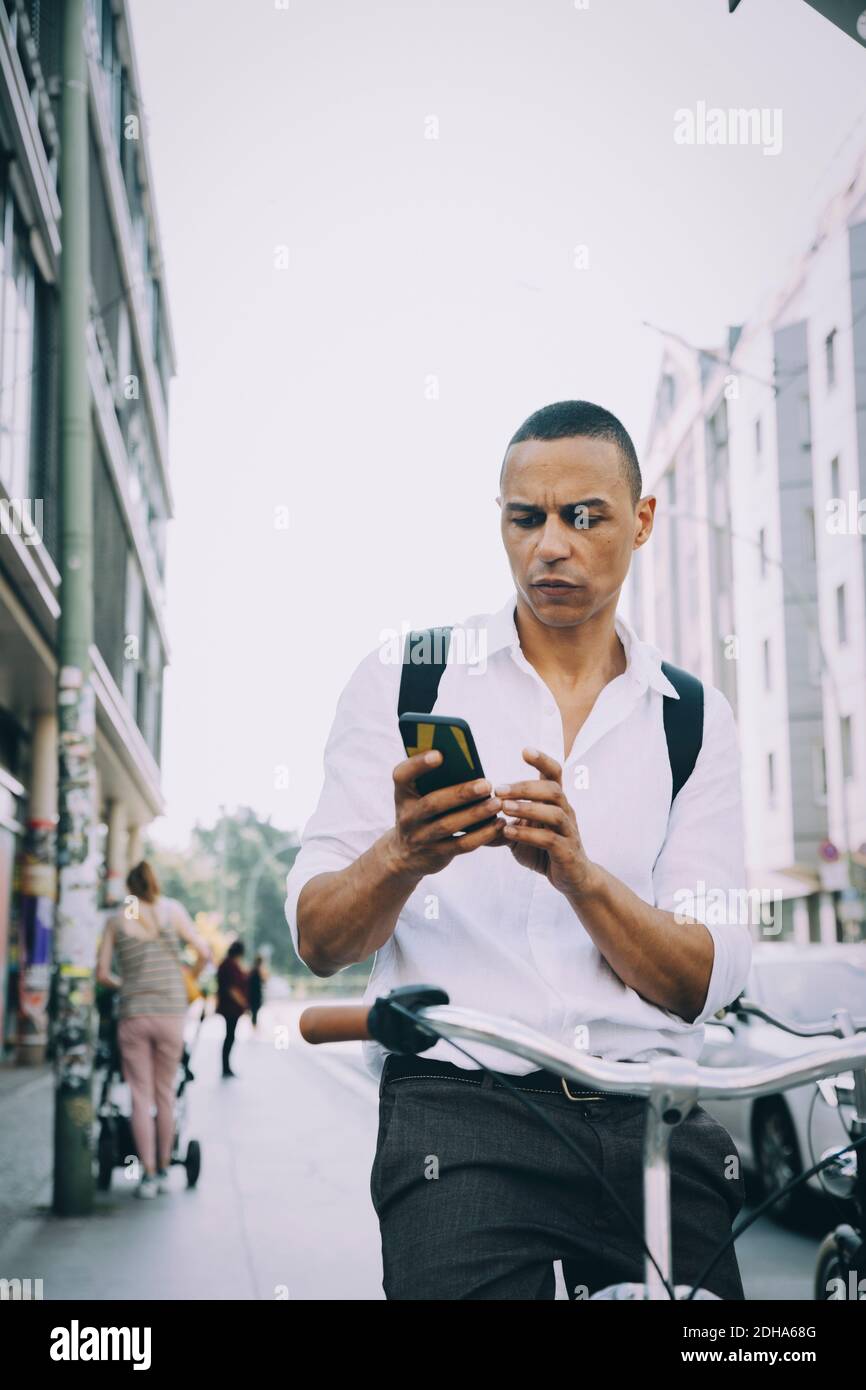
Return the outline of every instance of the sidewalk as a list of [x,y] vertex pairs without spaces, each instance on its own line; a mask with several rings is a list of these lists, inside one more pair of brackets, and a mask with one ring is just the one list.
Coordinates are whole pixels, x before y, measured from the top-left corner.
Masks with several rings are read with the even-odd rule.
[[[202,1143],[202,1172],[196,1190],[187,1190],[183,1168],[172,1169],[172,1192],[148,1202],[137,1201],[119,1169],[109,1193],[99,1194],[90,1217],[57,1219],[50,1212],[50,1073],[43,1081],[49,1106],[35,1089],[22,1097],[41,1118],[31,1122],[38,1132],[46,1110],[49,1132],[39,1140],[40,1163],[33,1175],[31,1211],[0,1239],[0,1277],[42,1278],[45,1299],[382,1299],[379,1235],[368,1187],[377,1128],[376,1086],[346,1049],[310,1049],[300,1041],[294,1023],[299,1006],[278,1002],[262,1011],[257,1038],[245,1018],[232,1060],[240,1078],[225,1082],[219,1077],[222,1020],[211,1018],[204,1023],[192,1065],[188,1134]],[[3,1102],[3,1146],[22,1142],[6,1120],[23,1120],[23,1105],[14,1096]],[[278,1051],[272,1030],[285,1023],[291,1046]],[[9,1105],[19,1105],[22,1113],[9,1114]]]
[[51,1066],[20,1067],[4,1062],[0,1067],[0,1247],[18,1219],[38,1202],[51,1177],[53,1121],[53,1075]]

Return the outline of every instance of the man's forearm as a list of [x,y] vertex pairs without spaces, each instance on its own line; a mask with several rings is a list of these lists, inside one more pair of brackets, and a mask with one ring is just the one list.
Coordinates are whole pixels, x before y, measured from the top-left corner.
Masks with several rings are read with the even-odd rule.
[[300,957],[316,975],[328,976],[345,966],[364,960],[386,942],[393,933],[401,910],[423,875],[408,872],[397,854],[394,831],[389,831],[346,869],[320,874],[304,885],[296,907]]
[[650,1002],[677,1014],[690,1023],[699,1015],[705,1003],[714,961],[714,941],[706,927],[694,921],[678,921],[674,914],[649,905],[618,879],[594,863],[582,892],[568,896],[572,906],[601,954],[622,981]]

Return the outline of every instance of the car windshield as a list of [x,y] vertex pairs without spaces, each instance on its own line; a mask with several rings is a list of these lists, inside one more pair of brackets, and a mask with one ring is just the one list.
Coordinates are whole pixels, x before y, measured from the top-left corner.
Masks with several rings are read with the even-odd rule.
[[764,961],[755,966],[761,1003],[770,1011],[799,1024],[809,1024],[830,1018],[835,1009],[846,1007],[854,1016],[866,1017],[866,968],[847,961],[812,960],[801,963]]

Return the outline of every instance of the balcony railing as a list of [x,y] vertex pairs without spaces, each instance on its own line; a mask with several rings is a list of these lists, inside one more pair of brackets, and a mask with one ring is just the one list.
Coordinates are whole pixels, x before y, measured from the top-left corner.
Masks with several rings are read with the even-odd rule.
[[48,5],[35,0],[28,4],[21,0],[2,0],[5,10],[22,76],[27,89],[33,126],[39,133],[52,179],[56,189],[59,164],[59,132],[52,97],[59,95],[58,83],[60,64],[60,25],[63,6],[58,2]]

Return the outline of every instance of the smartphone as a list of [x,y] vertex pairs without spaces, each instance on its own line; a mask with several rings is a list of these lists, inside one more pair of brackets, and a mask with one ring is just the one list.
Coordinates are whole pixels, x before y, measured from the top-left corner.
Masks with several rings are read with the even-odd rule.
[[429,772],[422,774],[414,784],[418,792],[422,796],[439,789],[482,778],[484,774],[471,731],[467,722],[460,718],[436,714],[425,714],[405,712],[399,718],[400,733],[408,756],[433,750],[439,751],[443,754],[442,762]]

